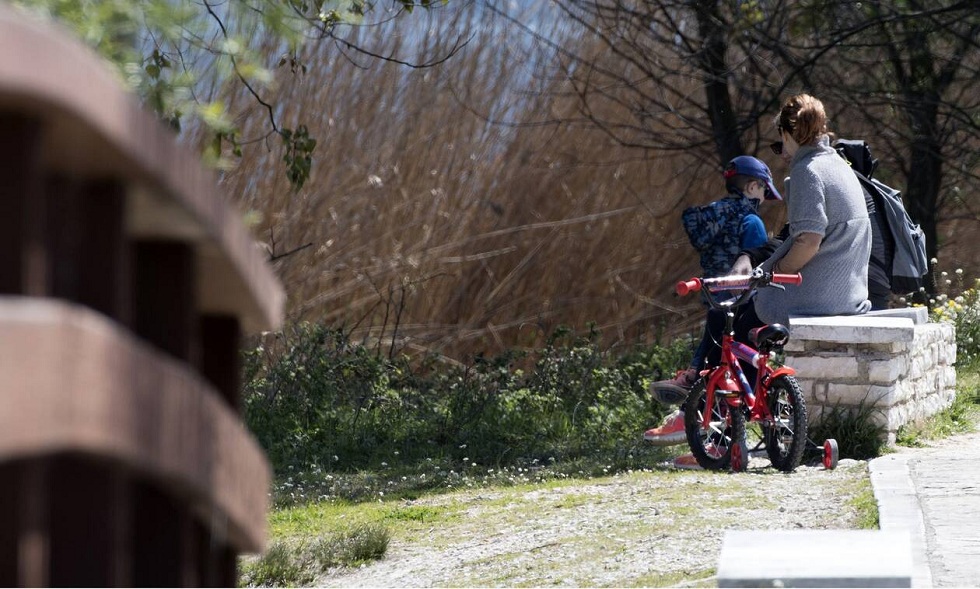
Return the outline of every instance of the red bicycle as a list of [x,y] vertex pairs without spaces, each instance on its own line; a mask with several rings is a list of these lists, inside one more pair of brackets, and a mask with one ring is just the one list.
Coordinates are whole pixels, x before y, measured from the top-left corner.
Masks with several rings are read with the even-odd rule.
[[[677,284],[676,291],[681,297],[699,290],[711,307],[725,312],[725,328],[722,335],[720,362],[701,371],[685,403],[685,433],[692,452],[701,468],[716,470],[728,468],[738,473],[747,468],[750,453],[764,448],[773,467],[785,472],[793,471],[800,463],[807,444],[807,415],[804,395],[795,377],[795,371],[786,365],[774,367],[770,361],[773,351],[780,351],[789,339],[789,330],[779,323],[752,329],[748,337],[755,348],[735,340],[733,327],[736,308],[747,303],[758,288],[768,287],[783,288],[782,284],[801,284],[801,274],[771,274],[757,267],[751,275],[703,279],[694,278]],[[836,440],[828,439],[823,444],[823,465],[829,469],[835,468],[839,459]],[[747,440],[747,422],[758,424],[760,432],[758,443],[750,451]],[[754,386],[749,383],[739,360],[758,368]],[[718,302],[711,294],[723,291],[740,292],[739,296]]]

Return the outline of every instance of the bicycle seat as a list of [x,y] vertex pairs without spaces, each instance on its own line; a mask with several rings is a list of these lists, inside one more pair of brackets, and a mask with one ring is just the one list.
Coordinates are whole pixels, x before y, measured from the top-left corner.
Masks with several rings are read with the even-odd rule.
[[775,323],[750,330],[749,337],[752,344],[761,350],[768,351],[786,344],[789,339],[789,329],[779,323]]

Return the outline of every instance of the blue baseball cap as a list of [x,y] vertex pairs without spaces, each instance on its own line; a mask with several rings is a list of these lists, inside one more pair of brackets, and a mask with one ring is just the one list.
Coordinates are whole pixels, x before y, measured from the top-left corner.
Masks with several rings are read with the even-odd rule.
[[767,189],[765,196],[766,200],[782,200],[782,197],[775,187],[771,173],[767,165],[763,161],[751,156],[737,156],[731,160],[724,170],[724,176],[726,180],[738,175],[748,176],[765,182]]

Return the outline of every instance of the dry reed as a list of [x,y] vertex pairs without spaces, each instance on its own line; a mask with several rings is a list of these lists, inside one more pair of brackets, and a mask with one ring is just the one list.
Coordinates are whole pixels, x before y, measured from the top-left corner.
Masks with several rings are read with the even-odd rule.
[[[254,231],[268,249],[289,296],[289,317],[345,326],[382,349],[434,352],[457,358],[514,347],[538,347],[559,324],[582,330],[593,321],[603,333],[605,346],[645,343],[692,329],[702,314],[696,302],[674,298],[671,285],[698,272],[697,258],[679,224],[680,209],[724,194],[716,163],[622,147],[597,130],[573,122],[582,117],[567,81],[558,76],[541,76],[537,61],[549,57],[490,16],[447,10],[415,13],[409,21],[351,34],[374,51],[422,61],[443,54],[459,36],[470,41],[464,51],[439,68],[412,69],[323,46],[305,56],[310,70],[303,76],[281,71],[276,114],[286,128],[304,123],[319,141],[310,182],[296,193],[290,190],[280,162],[283,153],[276,137],[246,144],[240,166],[226,174],[223,182],[257,221]],[[229,96],[231,107],[239,112],[246,138],[268,133],[268,114],[246,95]],[[566,43],[588,43],[558,28]],[[773,208],[770,223],[780,220],[781,210]]]

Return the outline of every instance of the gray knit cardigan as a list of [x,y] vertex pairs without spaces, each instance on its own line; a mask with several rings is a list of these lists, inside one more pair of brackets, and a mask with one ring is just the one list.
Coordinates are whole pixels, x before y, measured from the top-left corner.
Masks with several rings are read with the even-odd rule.
[[[860,183],[846,162],[829,144],[829,138],[823,135],[816,144],[801,146],[793,158],[784,192],[791,237],[806,231],[824,236],[818,251],[800,271],[803,278],[801,286],[787,285],[785,290],[770,288],[761,289],[756,298],[756,311],[762,322],[788,325],[789,316],[814,316],[860,314],[869,310],[867,273],[872,238],[869,218]],[[792,245],[793,239],[787,239],[762,266],[770,271],[777,260],[783,257]]]

